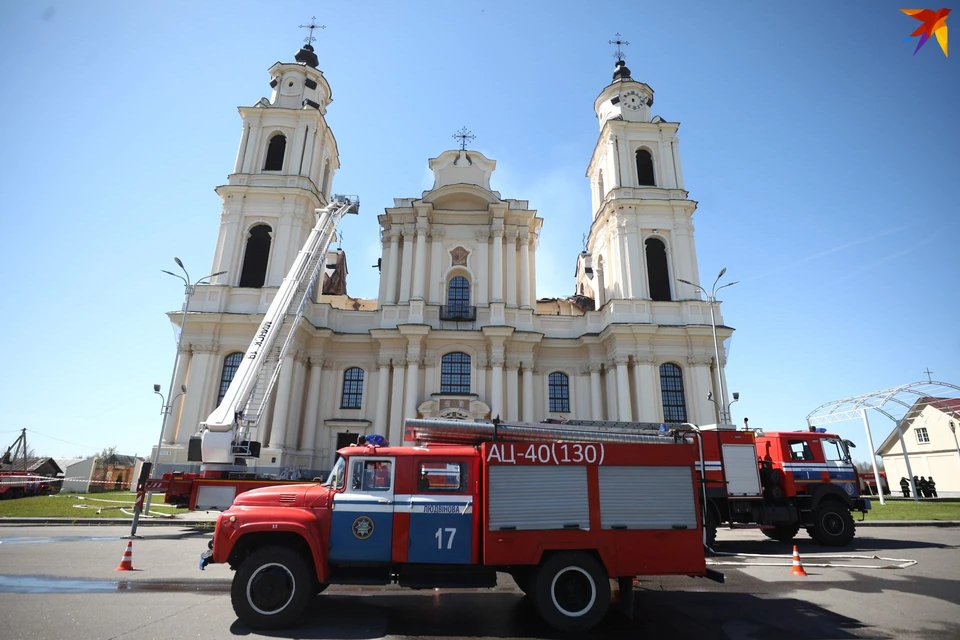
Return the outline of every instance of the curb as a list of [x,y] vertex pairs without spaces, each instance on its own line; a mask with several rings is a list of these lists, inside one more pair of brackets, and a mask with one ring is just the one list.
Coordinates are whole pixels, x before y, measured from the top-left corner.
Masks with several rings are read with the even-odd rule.
[[[0,517],[0,526],[11,525],[58,526],[132,526],[132,519],[93,518],[80,518],[76,519],[68,518],[16,517]],[[153,521],[141,517],[137,527],[170,526],[176,526],[188,528],[200,528],[213,530],[216,520],[183,520],[165,519]]]
[[944,521],[922,520],[876,520],[872,521],[866,520],[864,521],[855,521],[856,527],[952,527],[956,527],[960,526],[960,521]]

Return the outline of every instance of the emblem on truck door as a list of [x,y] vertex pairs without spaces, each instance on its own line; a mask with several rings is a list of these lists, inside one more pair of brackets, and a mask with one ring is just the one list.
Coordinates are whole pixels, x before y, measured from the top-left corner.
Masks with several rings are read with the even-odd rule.
[[352,523],[352,530],[353,534],[357,539],[364,540],[370,537],[374,530],[374,524],[371,518],[367,516],[360,516]]

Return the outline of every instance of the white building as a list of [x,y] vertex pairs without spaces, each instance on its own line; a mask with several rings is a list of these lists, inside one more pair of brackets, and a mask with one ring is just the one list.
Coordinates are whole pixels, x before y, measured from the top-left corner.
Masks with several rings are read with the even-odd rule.
[[[600,132],[593,153],[584,153],[593,211],[583,211],[583,230],[588,232],[587,251],[570,257],[576,295],[564,300],[537,300],[536,259],[542,220],[525,200],[504,196],[494,189],[496,162],[471,149],[446,151],[429,160],[434,186],[417,197],[398,198],[381,214],[382,268],[378,300],[356,300],[343,295],[316,295],[306,310],[257,436],[264,446],[258,468],[301,465],[314,472],[331,467],[336,449],[366,433],[381,433],[400,443],[404,418],[438,416],[533,421],[558,418],[717,423],[715,366],[709,307],[683,279],[699,282],[692,219],[697,205],[685,190],[676,135],[679,125],[652,115],[653,89],[633,78],[622,60],[594,102]],[[314,223],[314,210],[327,204],[339,162],[337,143],[324,118],[331,92],[309,45],[290,62],[270,67],[272,96],[239,110],[244,124],[233,174],[217,191],[224,201],[212,270],[228,272],[195,292],[174,384],[190,388],[166,425],[162,460],[186,469],[186,442],[218,402],[279,284]],[[717,315],[721,341],[733,334]]]
[[960,424],[956,416],[960,409],[960,399],[921,397],[912,406],[899,426],[894,428],[877,450],[877,455],[881,457],[891,489],[896,496],[901,477],[909,477],[904,450],[909,458],[910,470],[917,477],[934,477],[938,492],[960,492],[960,451],[956,431]]

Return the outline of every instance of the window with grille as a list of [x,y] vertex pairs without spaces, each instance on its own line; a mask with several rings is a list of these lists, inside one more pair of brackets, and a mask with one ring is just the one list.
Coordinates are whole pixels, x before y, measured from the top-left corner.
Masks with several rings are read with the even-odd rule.
[[471,393],[470,376],[471,363],[469,355],[461,352],[453,352],[443,356],[441,360],[441,379],[440,394],[467,394]]
[[681,423],[687,421],[685,405],[682,371],[679,366],[671,363],[666,363],[660,366],[661,392],[664,417],[664,421],[668,423]]
[[930,440],[927,428],[925,427],[917,427],[915,430],[918,444],[923,444],[930,443]]
[[569,395],[569,379],[567,375],[561,372],[554,372],[548,375],[549,401],[549,411],[565,413],[570,412]]
[[450,280],[448,287],[448,299],[447,304],[451,313],[460,314],[468,312],[470,304],[470,285],[468,280],[462,276],[456,276]]
[[343,383],[343,388],[341,402],[341,409],[360,409],[362,402],[364,371],[358,367],[351,367],[344,372]]
[[234,352],[226,356],[224,360],[216,406],[219,406],[229,386],[232,381],[243,358],[243,352]]

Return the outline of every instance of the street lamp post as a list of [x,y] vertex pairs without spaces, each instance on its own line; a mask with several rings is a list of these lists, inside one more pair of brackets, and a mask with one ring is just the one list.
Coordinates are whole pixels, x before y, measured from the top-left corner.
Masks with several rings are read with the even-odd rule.
[[958,457],[960,457],[960,443],[958,443],[956,432],[956,426],[954,421],[950,419],[949,423],[949,427],[953,435],[955,443],[955,447],[958,453]]
[[723,288],[732,286],[738,283],[738,281],[733,282],[717,287],[719,281],[726,271],[724,267],[719,273],[709,293],[702,287],[689,281],[682,279],[678,279],[678,281],[691,286],[703,293],[706,296],[708,305],[710,309],[712,331],[715,350],[717,380],[719,395],[719,402],[720,422],[724,424],[729,423],[729,418],[727,411],[724,388],[719,355],[719,343],[717,335],[715,312],[714,308],[717,304],[716,293]]
[[[174,257],[175,264],[183,271],[183,275],[165,270],[160,270],[164,273],[178,278],[184,282],[185,293],[180,326],[181,330],[178,339],[174,365],[171,376],[167,398],[171,398],[173,390],[185,332],[185,328],[190,300],[196,286],[211,278],[225,274],[226,271],[216,272],[201,278],[191,284],[189,275],[182,262],[178,257]],[[172,411],[173,401],[177,398],[172,398],[169,403],[164,405],[162,412],[163,416],[158,447],[154,453],[150,477],[154,477],[157,472],[158,459],[166,426],[167,417]],[[135,534],[140,512],[135,508],[134,523],[131,536]],[[148,512],[150,507],[151,495],[148,491],[145,501],[144,511]],[[186,393],[186,388],[182,385],[182,392],[178,396]],[[162,396],[155,384],[155,393]]]

